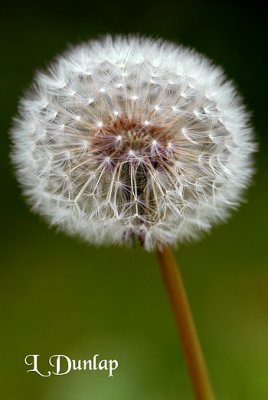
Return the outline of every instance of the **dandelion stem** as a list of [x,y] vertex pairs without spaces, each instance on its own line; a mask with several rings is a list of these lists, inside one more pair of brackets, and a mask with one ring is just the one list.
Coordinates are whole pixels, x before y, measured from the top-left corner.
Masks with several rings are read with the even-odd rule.
[[183,282],[174,256],[170,248],[165,247],[161,250],[157,250],[156,254],[160,265],[162,275],[169,297],[172,306],[184,353],[194,393],[197,400],[214,400],[214,397],[205,361],[197,334]]

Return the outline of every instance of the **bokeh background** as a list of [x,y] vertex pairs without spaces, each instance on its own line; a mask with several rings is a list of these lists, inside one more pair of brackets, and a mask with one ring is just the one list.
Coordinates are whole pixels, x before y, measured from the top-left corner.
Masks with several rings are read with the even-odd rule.
[[[77,0],[56,1],[10,2],[1,5],[0,51],[1,141],[0,151],[1,197],[1,273],[0,284],[1,310],[0,347],[1,351],[0,374],[0,398],[14,400],[189,400],[193,397],[169,305],[154,255],[146,253],[140,248],[130,249],[116,247],[96,248],[57,233],[38,217],[30,212],[21,195],[9,162],[10,143],[8,133],[20,97],[32,80],[35,70],[43,67],[69,44],[97,37],[106,33],[139,33],[160,37],[194,47],[222,65],[229,76],[235,80],[252,114],[252,119],[260,149],[256,157],[257,172],[252,186],[246,196],[247,200],[225,225],[218,226],[200,242],[182,246],[176,251],[211,374],[218,400],[268,400],[268,313],[267,170],[267,74],[265,13],[261,6],[250,6],[217,2],[179,1],[146,2],[146,0],[97,2]],[[42,378],[33,374],[26,374],[25,354],[40,354],[42,368],[46,368],[47,358],[53,354],[64,354],[77,359],[91,358],[97,352],[104,358],[117,358],[120,365],[113,378],[108,378],[103,372],[74,372],[62,377]]]

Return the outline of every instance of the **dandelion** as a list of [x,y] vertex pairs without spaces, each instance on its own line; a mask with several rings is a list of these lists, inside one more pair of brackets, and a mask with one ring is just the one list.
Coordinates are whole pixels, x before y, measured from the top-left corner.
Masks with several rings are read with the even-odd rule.
[[13,129],[14,148],[13,159],[17,169],[18,177],[33,208],[47,218],[50,223],[95,244],[131,242],[137,238],[147,250],[198,237],[202,231],[208,231],[212,224],[225,218],[230,209],[237,206],[243,189],[248,183],[252,173],[251,156],[253,147],[247,115],[231,83],[225,81],[222,71],[203,57],[187,49],[162,42],[133,38],[108,38],[103,41],[92,42],[76,47],[57,59],[47,72],[38,74],[33,88],[20,102],[20,114]]
[[[167,247],[186,240],[199,238],[202,232],[208,231],[214,223],[224,220],[232,209],[238,206],[244,189],[249,183],[253,172],[251,154],[255,149],[246,111],[232,83],[226,80],[222,70],[201,55],[186,48],[161,41],[134,37],[107,37],[102,40],[94,41],[72,48],[53,63],[47,72],[38,73],[32,88],[20,102],[20,112],[12,129],[13,145],[12,158],[16,168],[18,178],[33,209],[62,230],[96,244],[131,243],[139,241],[146,250],[156,249],[161,265],[165,267],[174,264]],[[200,395],[200,388],[194,387],[201,399],[212,399],[211,395]],[[177,304],[174,314],[179,313]],[[180,333],[183,328],[179,322]]]

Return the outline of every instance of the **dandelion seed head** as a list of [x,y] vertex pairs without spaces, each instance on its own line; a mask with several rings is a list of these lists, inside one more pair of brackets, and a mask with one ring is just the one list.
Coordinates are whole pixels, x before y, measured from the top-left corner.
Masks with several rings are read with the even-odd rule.
[[186,48],[158,40],[130,37],[107,37],[102,40],[89,42],[73,48],[56,60],[45,73],[37,73],[32,90],[20,101],[20,111],[12,130],[13,146],[12,158],[17,170],[17,176],[33,209],[43,215],[53,224],[94,244],[125,243],[138,239],[147,250],[164,245],[172,245],[186,240],[199,238],[201,232],[209,230],[213,224],[227,217],[231,209],[238,206],[244,189],[249,183],[253,172],[251,156],[255,149],[247,114],[239,96],[231,83],[226,80],[221,68],[215,66],[203,56]]

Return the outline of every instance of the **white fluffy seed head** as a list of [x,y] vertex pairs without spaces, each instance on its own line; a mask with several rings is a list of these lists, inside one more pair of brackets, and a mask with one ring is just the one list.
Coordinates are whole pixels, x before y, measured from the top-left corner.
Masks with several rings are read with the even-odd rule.
[[20,101],[20,112],[12,131],[14,145],[12,157],[16,166],[18,178],[34,210],[42,214],[53,224],[72,234],[76,234],[88,241],[97,244],[131,242],[137,239],[149,250],[156,247],[198,237],[201,231],[209,230],[212,224],[227,217],[229,210],[237,206],[243,189],[249,183],[252,173],[251,155],[255,148],[246,112],[232,84],[226,81],[221,69],[214,66],[203,56],[187,49],[164,42],[140,38],[107,37],[103,40],[90,42],[73,48],[52,64],[47,72],[37,74],[32,90]]

